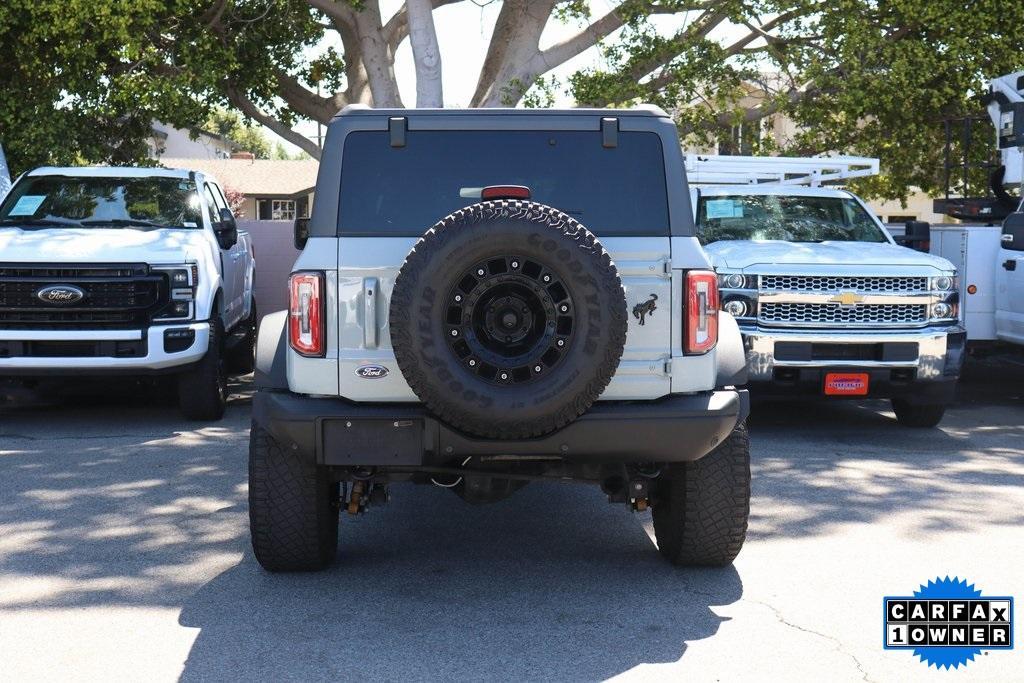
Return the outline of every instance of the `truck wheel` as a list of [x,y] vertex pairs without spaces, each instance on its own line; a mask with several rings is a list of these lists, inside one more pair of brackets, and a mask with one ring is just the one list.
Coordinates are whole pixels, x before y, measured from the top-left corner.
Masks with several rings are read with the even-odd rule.
[[186,418],[193,420],[212,421],[222,419],[225,410],[228,391],[226,369],[222,351],[223,341],[223,328],[220,320],[212,321],[208,350],[201,360],[191,369],[178,376],[178,393],[179,407]]
[[245,375],[253,372],[255,365],[255,347],[258,334],[258,316],[255,302],[251,302],[250,313],[247,319],[239,324],[238,331],[243,336],[227,351],[227,358],[228,370],[234,374]]
[[249,510],[251,541],[256,559],[266,570],[274,572],[319,570],[327,567],[334,560],[338,544],[339,510],[337,506],[337,484],[332,482],[324,469],[281,446],[268,432],[253,423],[250,436],[249,463]]
[[504,439],[527,438],[553,432],[577,418],[598,398],[615,373],[625,344],[627,321],[625,296],[616,268],[596,237],[571,217],[554,208],[528,201],[500,200],[473,204],[443,219],[425,234],[409,253],[397,277],[390,304],[389,323],[393,348],[400,370],[415,394],[443,421],[469,434]]
[[924,404],[911,404],[901,399],[892,399],[893,410],[900,425],[917,428],[932,428],[938,425],[942,419],[946,409],[946,405]]
[[652,513],[655,535],[660,553],[675,565],[725,566],[732,562],[742,548],[747,530],[750,504],[750,461],[748,432],[743,424],[734,429],[728,438],[710,453],[697,461],[670,465],[658,479]]

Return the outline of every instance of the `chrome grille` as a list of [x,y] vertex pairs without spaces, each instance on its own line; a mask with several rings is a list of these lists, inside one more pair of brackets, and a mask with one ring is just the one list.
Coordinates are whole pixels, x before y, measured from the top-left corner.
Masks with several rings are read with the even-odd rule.
[[927,323],[927,306],[923,304],[864,304],[846,307],[838,304],[784,303],[761,303],[759,314],[759,322],[771,325],[792,325],[826,327],[835,326],[884,326],[919,325]]
[[853,291],[860,293],[920,293],[929,291],[928,277],[884,277],[793,275],[762,275],[760,289],[764,291],[836,292]]

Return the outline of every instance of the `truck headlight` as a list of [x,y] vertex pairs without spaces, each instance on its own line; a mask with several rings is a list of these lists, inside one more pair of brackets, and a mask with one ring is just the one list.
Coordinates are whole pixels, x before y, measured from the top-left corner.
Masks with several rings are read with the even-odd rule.
[[932,305],[931,312],[931,319],[946,319],[955,318],[957,314],[956,306],[948,303],[937,303]]
[[745,289],[752,288],[752,279],[740,273],[722,273],[718,275],[719,289]]
[[182,320],[191,318],[194,314],[194,305],[199,275],[197,265],[191,264],[182,268],[167,268],[155,269],[160,272],[166,273],[169,290],[169,302],[154,315],[154,320]]
[[932,282],[931,287],[933,291],[943,291],[943,292],[952,290],[955,286],[955,277],[944,275],[932,278]]

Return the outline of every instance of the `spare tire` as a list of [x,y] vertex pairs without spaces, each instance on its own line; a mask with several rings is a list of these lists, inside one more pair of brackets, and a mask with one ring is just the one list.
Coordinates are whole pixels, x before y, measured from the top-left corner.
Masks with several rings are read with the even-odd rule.
[[559,210],[530,201],[496,200],[471,205],[441,220],[423,236],[408,255],[396,279],[388,315],[392,344],[401,373],[417,396],[441,420],[462,431],[484,437],[514,439],[539,436],[561,428],[585,412],[600,395],[616,371],[626,340],[627,314],[624,291],[615,266],[597,238],[575,220]]

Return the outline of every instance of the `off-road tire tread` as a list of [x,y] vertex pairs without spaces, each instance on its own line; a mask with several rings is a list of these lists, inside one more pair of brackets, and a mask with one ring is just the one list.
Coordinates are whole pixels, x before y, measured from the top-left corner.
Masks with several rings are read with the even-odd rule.
[[[475,204],[455,212],[438,222],[419,239],[410,254],[420,254],[425,258],[407,258],[396,280],[389,312],[392,343],[400,371],[414,393],[441,420],[463,431],[492,438],[517,439],[541,436],[557,430],[573,421],[589,409],[608,385],[615,373],[626,342],[628,317],[621,280],[610,256],[594,234],[568,215],[554,208],[531,201],[517,200],[494,200]],[[547,228],[576,242],[579,249],[597,254],[600,265],[599,285],[623,303],[607,311],[606,333],[612,337],[603,358],[595,362],[600,370],[572,402],[555,411],[551,411],[543,420],[511,421],[502,426],[489,422],[471,419],[450,405],[440,387],[430,381],[413,354],[402,352],[413,347],[412,336],[414,326],[411,316],[420,293],[414,285],[419,282],[434,252],[442,248],[445,232],[496,218],[525,219]]]
[[218,320],[210,324],[210,335],[207,353],[203,357],[194,367],[178,376],[177,382],[179,409],[188,420],[207,421],[220,420],[225,413],[227,390],[222,397],[218,389],[220,357],[223,352],[223,326]]
[[747,533],[750,503],[750,474],[749,437],[745,425],[738,425],[727,439],[706,456],[694,462],[675,464],[663,471],[658,483],[658,494],[652,510],[653,523],[659,550],[672,564],[688,566],[726,566],[734,560],[742,548]]
[[316,571],[328,567],[336,555],[338,544],[339,510],[331,495],[338,487],[328,479],[326,471],[285,448],[266,431],[253,422],[250,437],[249,462],[249,507],[251,542],[256,559],[267,571],[275,572]]

